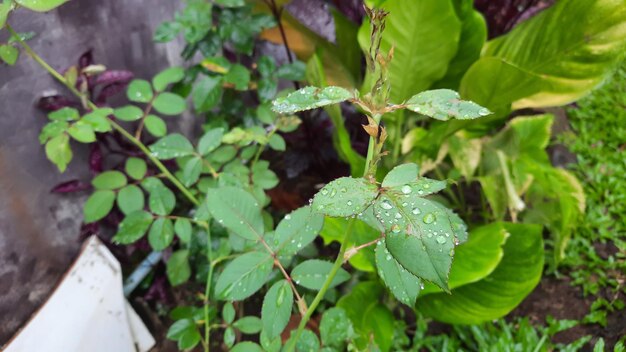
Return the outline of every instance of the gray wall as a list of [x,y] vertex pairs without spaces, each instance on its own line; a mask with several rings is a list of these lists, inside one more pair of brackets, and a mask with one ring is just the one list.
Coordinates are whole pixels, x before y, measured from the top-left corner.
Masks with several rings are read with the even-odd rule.
[[[23,54],[14,68],[0,64],[0,346],[4,344],[45,300],[77,253],[80,246],[78,230],[82,219],[81,210],[85,195],[53,195],[48,191],[60,182],[76,178],[90,179],[86,167],[87,147],[76,145],[74,160],[64,174],[60,174],[53,165],[46,160],[43,148],[36,139],[46,120],[45,115],[33,107],[35,102],[44,91],[66,91],[30,58]],[[76,63],[79,55],[88,49],[93,47],[95,61],[113,69],[125,69],[134,72],[137,77],[148,78],[165,67],[179,63],[180,44],[154,44],[151,39],[155,28],[164,20],[170,19],[182,3],[177,0],[159,1],[139,0],[97,1],[73,0],[47,15],[20,10],[12,15],[9,22],[18,31],[34,31],[38,34],[29,44],[57,70],[62,70]],[[7,35],[5,30],[0,36],[0,42],[6,40]]]

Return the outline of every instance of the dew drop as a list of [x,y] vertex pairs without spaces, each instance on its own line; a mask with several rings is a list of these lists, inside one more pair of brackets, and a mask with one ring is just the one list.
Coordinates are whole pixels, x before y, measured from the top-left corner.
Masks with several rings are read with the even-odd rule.
[[291,215],[289,214],[288,214],[283,218],[286,220],[290,220],[291,219]]
[[337,192],[336,189],[332,189],[331,193],[330,191],[330,196],[331,198],[335,196]]
[[350,206],[354,203],[353,202],[349,200],[348,202],[347,200],[347,205]]
[[388,210],[393,208],[393,207],[389,201],[388,200],[384,200],[381,204],[381,207],[384,209]]
[[416,207],[412,209],[412,213],[415,215],[417,215],[421,213],[421,210],[418,208]]
[[446,238],[443,236],[437,236],[436,241],[440,244],[444,244],[446,242]]
[[401,190],[403,194],[410,194],[412,191],[411,187],[409,185],[406,185],[402,186]]
[[321,191],[321,194],[325,196],[330,192],[325,188],[324,187]]
[[400,231],[400,226],[396,224],[395,224],[391,226],[391,231],[394,233],[399,233]]
[[429,224],[433,223],[436,219],[435,215],[432,213],[428,213],[424,215],[423,220],[424,223]]

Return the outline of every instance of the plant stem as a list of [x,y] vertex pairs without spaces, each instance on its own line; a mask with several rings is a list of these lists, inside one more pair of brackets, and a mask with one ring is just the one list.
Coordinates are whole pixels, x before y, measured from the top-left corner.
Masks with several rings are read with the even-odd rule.
[[204,349],[205,347],[205,352],[209,352],[210,348],[210,324],[209,311],[210,295],[214,265],[212,265],[212,245],[210,229],[207,225],[205,228],[207,232],[208,240],[207,250],[207,254],[209,265],[209,270],[207,280],[205,287],[204,317],[205,327],[205,342]]

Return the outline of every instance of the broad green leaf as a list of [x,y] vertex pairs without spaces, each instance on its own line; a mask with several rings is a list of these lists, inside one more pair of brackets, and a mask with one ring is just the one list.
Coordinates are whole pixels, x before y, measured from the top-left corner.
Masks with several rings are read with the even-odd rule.
[[240,331],[245,334],[256,334],[260,332],[262,328],[263,324],[260,318],[253,316],[246,316],[234,322],[232,326],[236,328]]
[[191,223],[188,219],[184,218],[177,218],[174,225],[174,230],[176,234],[183,243],[189,243],[191,239],[192,231],[192,227]]
[[462,286],[452,290],[452,294],[440,293],[426,295],[417,300],[417,309],[426,315],[443,322],[458,324],[476,324],[500,318],[512,310],[533,290],[540,280],[543,268],[544,252],[541,226],[525,224],[505,224],[505,229],[511,234],[504,246],[504,255],[497,267],[492,273],[480,281]]
[[246,239],[256,241],[263,237],[264,230],[263,219],[261,213],[261,208],[257,200],[249,193],[239,188],[226,186],[216,189],[208,189],[207,194],[206,203],[209,211],[216,221],[236,234]]
[[150,114],[145,118],[144,123],[146,128],[153,136],[158,137],[164,137],[167,133],[167,126],[165,122],[160,117]]
[[42,12],[49,11],[59,6],[68,1],[69,0],[15,0],[19,5],[29,9],[33,11]]
[[[607,73],[610,72],[623,52],[626,41],[626,29],[623,19],[626,14],[626,8],[622,2],[610,0],[572,0],[557,2],[555,5],[517,26],[510,32],[487,43],[482,52],[482,57],[470,67],[461,84],[461,92],[463,97],[474,101],[493,110],[509,107],[512,102],[514,109],[533,107],[559,106],[575,101],[602,82]],[[561,30],[565,24],[568,30]]]
[[174,237],[174,226],[171,220],[166,218],[158,218],[153,222],[148,235],[148,239],[149,243],[153,250],[160,251],[168,247],[171,243]]
[[222,311],[222,317],[227,324],[231,324],[234,320],[236,312],[234,307],[232,303],[228,302],[224,304]]
[[[334,241],[341,243],[344,241],[349,221],[344,218],[329,218],[324,219],[324,225],[320,235],[323,238],[325,246]],[[370,226],[363,221],[363,217],[359,217],[352,225],[352,234],[350,237],[349,246],[355,246],[369,242],[381,236],[381,231]],[[367,247],[360,250],[354,255],[350,257],[349,262],[351,266],[360,271],[375,272],[375,264],[374,251],[372,247]],[[371,212],[371,207],[365,213]]]
[[207,131],[200,139],[198,143],[197,148],[198,153],[202,155],[206,155],[216,149],[221,143],[222,137],[224,133],[224,128],[215,128]]
[[236,90],[244,91],[248,89],[248,85],[250,80],[250,73],[246,67],[239,64],[234,64],[229,70],[223,77],[225,83],[229,83],[233,85]]
[[339,216],[343,217],[350,216],[363,212],[369,206],[378,194],[378,187],[363,178],[358,178],[342,177],[331,182],[322,188],[313,198],[312,206],[314,210],[329,216]]
[[263,324],[263,332],[271,339],[280,336],[282,332],[287,325],[291,316],[293,301],[293,293],[289,284],[286,280],[280,280],[273,285],[266,294],[263,301],[261,316]]
[[[253,342],[248,341],[244,341],[237,344],[229,351],[234,352],[264,352],[264,350],[257,344]],[[233,0],[229,0],[227,1],[231,1]],[[221,0],[224,1],[226,0]]]
[[202,158],[194,156],[185,163],[181,180],[186,187],[190,186],[197,182],[199,178],[202,171]]
[[153,100],[153,108],[158,112],[165,115],[176,115],[180,114],[185,111],[186,107],[185,100],[180,96],[173,93],[165,92],[160,94]]
[[81,121],[77,121],[77,122],[71,125],[67,131],[70,136],[77,141],[83,143],[91,143],[96,141],[96,136],[94,131],[92,127],[88,124]]
[[242,300],[250,296],[260,289],[266,281],[273,267],[273,260],[269,253],[265,253],[253,251],[242,255],[236,258],[226,266],[224,270],[219,277],[215,287],[215,291],[218,298],[224,300]]
[[342,102],[353,98],[353,94],[349,91],[343,88],[330,86],[330,87],[321,88],[313,87],[306,87],[291,93],[284,97],[278,98],[274,100],[272,109],[279,114],[292,114],[301,111],[313,109]]
[[223,92],[221,77],[205,76],[193,87],[192,99],[195,110],[199,113],[207,112],[216,106],[219,102]]
[[407,270],[401,265],[397,261],[386,248],[386,242],[384,239],[379,241],[376,247],[376,263],[379,275],[386,285],[397,299],[408,306],[413,306],[421,289],[422,283],[420,279]]
[[268,144],[273,150],[280,151],[285,151],[286,149],[286,143],[282,136],[281,136],[277,134],[273,134],[269,139]]
[[153,78],[152,82],[155,90],[159,92],[164,90],[170,84],[178,82],[184,78],[185,73],[183,67],[172,67],[162,71]]
[[107,117],[112,114],[113,110],[109,108],[101,108],[92,111],[86,114],[82,117],[80,121],[85,123],[91,126],[94,131],[99,132],[108,132],[112,130],[112,128]]
[[191,269],[188,262],[189,250],[179,250],[172,253],[172,254],[167,262],[166,267],[166,271],[169,282],[174,286],[180,285],[185,282],[190,278],[191,274]]
[[146,162],[142,159],[135,157],[131,157],[126,160],[125,167],[125,172],[132,178],[136,180],[140,180],[144,178],[146,174],[147,170],[147,166]]
[[[383,3],[381,7],[389,12],[381,43],[381,51],[387,53],[394,47],[394,54],[388,68],[389,81],[391,85],[391,101],[396,102],[403,102],[411,96],[425,90],[445,75],[449,64],[456,54],[461,33],[461,24],[450,1],[435,0],[403,1],[394,0]],[[367,52],[370,46],[370,26],[369,21],[364,21],[358,33],[358,40],[362,49]],[[373,81],[379,77],[366,77],[366,81]]]
[[323,227],[324,221],[324,216],[318,213],[313,212],[310,206],[305,206],[294,211],[286,215],[282,221],[277,226],[274,234],[273,241],[268,241],[270,246],[278,255],[291,255],[295,254],[312,242]]
[[[320,343],[317,335],[310,330],[306,329],[302,331],[302,332],[298,340],[295,344],[295,352],[303,352],[320,351]],[[295,330],[291,330],[290,337],[285,344],[285,346],[290,346],[295,338]]]
[[130,83],[127,89],[127,96],[130,101],[143,103],[147,103],[152,100],[154,95],[150,84],[148,81],[140,79],[133,79]]
[[[500,262],[503,256],[503,247],[509,235],[502,223],[493,223],[473,229],[469,236],[469,240],[455,248],[455,257],[450,271],[449,284],[450,289],[454,289],[463,285],[478,281],[492,273]],[[442,292],[442,290],[432,284],[426,283],[421,293],[422,296],[435,292]]]
[[1,59],[6,63],[11,66],[15,64],[18,58],[19,54],[19,53],[18,49],[8,44],[4,44],[0,45],[0,59]]
[[[333,266],[333,263],[326,261],[316,259],[312,259],[301,263],[292,270],[291,275],[296,284],[312,290],[320,290],[328,276]],[[350,274],[340,267],[337,273],[331,282],[329,288],[334,287],[346,281],[350,278]]]
[[87,200],[84,206],[84,216],[83,220],[85,223],[89,223],[97,221],[105,217],[111,210],[113,206],[115,199],[115,192],[108,190],[101,190],[93,193]]
[[325,311],[320,322],[320,334],[322,342],[324,346],[332,346],[341,350],[354,333],[352,324],[346,313],[342,308],[334,307]]
[[132,105],[128,105],[123,107],[114,109],[113,115],[120,120],[125,121],[135,121],[140,119],[143,115],[143,111],[136,106]]
[[252,183],[264,189],[270,189],[275,187],[279,182],[279,180],[275,173],[269,169],[269,162],[264,160],[260,160],[256,163],[255,163],[251,170],[252,172]]
[[438,120],[446,121],[453,117],[457,119],[473,119],[491,114],[489,110],[478,105],[470,101],[465,101],[461,100],[459,94],[454,91],[446,89],[439,89],[426,91],[413,96],[405,104],[407,109]]
[[4,28],[8,15],[12,9],[13,4],[12,0],[3,0],[0,4],[0,28]]
[[138,186],[134,185],[127,185],[119,190],[117,197],[117,205],[120,210],[126,215],[144,208],[145,202],[144,195],[142,191]]
[[60,172],[64,172],[72,158],[73,155],[69,143],[69,136],[64,133],[56,136],[52,138],[46,143],[45,148],[47,158],[56,165]]
[[80,116],[78,111],[74,108],[69,107],[65,107],[60,109],[59,109],[52,112],[48,114],[48,118],[51,120],[56,121],[73,121],[78,120]]
[[145,211],[136,211],[126,216],[119,225],[118,230],[113,239],[114,242],[120,244],[130,244],[140,239],[147,231],[152,223],[153,219],[152,215]]
[[182,135],[177,133],[174,133],[160,139],[149,147],[153,156],[159,159],[171,159],[191,155],[194,153],[194,148],[187,138]]
[[166,216],[170,214],[173,210],[176,204],[176,198],[173,192],[168,188],[161,184],[154,187],[149,190],[149,196],[148,203],[150,210],[155,214],[162,216]]
[[69,126],[68,122],[62,121],[53,121],[48,123],[43,127],[41,132],[39,136],[39,143],[44,144],[49,140],[53,138],[58,136],[66,131]]
[[125,175],[118,171],[113,170],[107,171],[101,173],[92,180],[92,185],[97,189],[117,189],[123,187],[127,184],[127,179]]
[[379,303],[374,305],[369,306],[364,315],[363,320],[363,329],[367,332],[366,336],[374,335],[374,341],[380,350],[381,351],[389,351],[391,350],[394,334],[396,319],[391,311],[384,305]]

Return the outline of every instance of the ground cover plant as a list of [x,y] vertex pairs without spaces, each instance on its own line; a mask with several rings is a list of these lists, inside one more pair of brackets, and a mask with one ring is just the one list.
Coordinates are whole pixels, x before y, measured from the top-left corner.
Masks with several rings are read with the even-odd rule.
[[[531,327],[524,318],[511,324],[501,320],[496,327],[481,324],[506,316],[537,286],[546,265],[553,276],[563,264],[581,266],[566,255],[570,237],[578,254],[593,241],[612,236],[613,225],[603,225],[605,235],[576,236],[585,218],[586,205],[602,212],[595,201],[587,204],[585,194],[592,192],[575,177],[587,179],[585,159],[576,173],[552,165],[548,153],[554,117],[542,109],[574,102],[602,82],[622,57],[626,36],[626,8],[613,0],[563,0],[489,41],[484,17],[467,1],[366,1],[364,21],[358,25],[337,9],[332,9],[336,39],[331,42],[302,24],[273,0],[249,2],[235,0],[193,1],[155,31],[156,43],[183,37],[185,66],[168,68],[150,79],[132,79],[132,73],[108,70],[87,54],[63,73],[56,72],[26,44],[27,35],[15,31],[6,18],[18,5],[36,11],[48,11],[64,1],[3,1],[0,10],[0,25],[9,31],[11,39],[0,47],[0,58],[13,65],[21,49],[75,94],[75,99],[58,96],[42,99],[41,106],[51,111],[39,138],[49,159],[63,172],[72,159],[72,141],[93,144],[96,175],[89,185],[63,184],[58,190],[93,189],[83,209],[87,226],[114,225],[113,243],[147,248],[165,257],[165,275],[171,288],[192,287],[187,304],[170,309],[172,324],[166,335],[182,350],[197,348],[241,351],[378,350],[482,350],[499,346],[538,350],[575,349],[591,340],[587,337],[569,346],[555,346],[549,339],[572,324],[555,320],[546,327]],[[281,210],[272,192],[282,181],[271,165],[293,161],[285,156],[303,129],[316,136],[320,131],[311,128],[313,119],[329,121],[334,128],[330,137],[338,158],[347,165],[346,173],[305,190],[309,202]],[[192,138],[167,130],[166,120],[190,110],[202,121],[202,131]],[[284,46],[287,62],[280,62],[256,49],[259,38]],[[456,325],[447,337],[426,335],[426,319]],[[106,98],[125,91],[129,104],[109,108]],[[573,16],[580,25],[565,32],[558,27]],[[142,284],[152,288],[165,284],[152,274]],[[619,291],[623,285],[618,278],[607,283]],[[572,149],[584,158],[584,141]],[[615,255],[616,271],[624,258]],[[584,221],[592,230],[601,225]],[[356,140],[367,141],[361,151]]]

